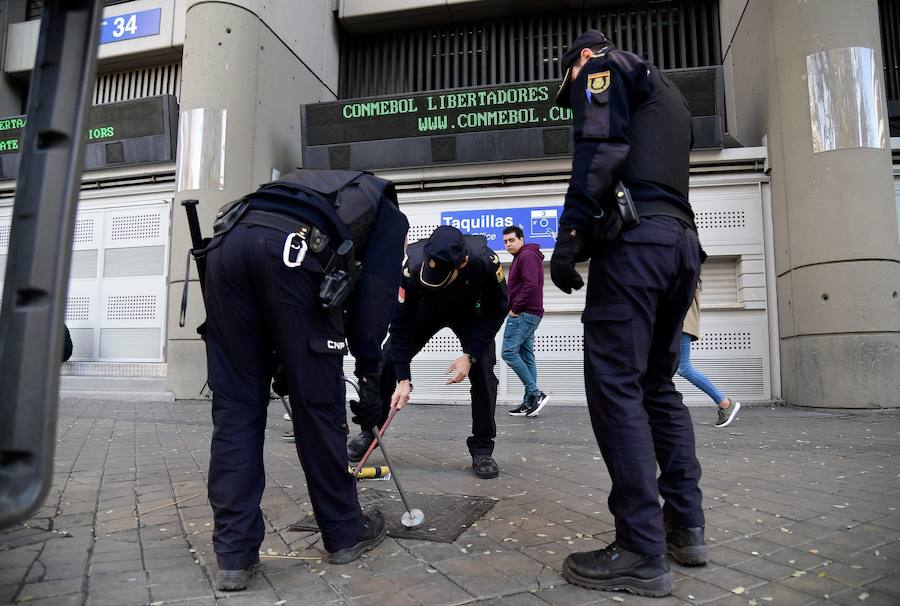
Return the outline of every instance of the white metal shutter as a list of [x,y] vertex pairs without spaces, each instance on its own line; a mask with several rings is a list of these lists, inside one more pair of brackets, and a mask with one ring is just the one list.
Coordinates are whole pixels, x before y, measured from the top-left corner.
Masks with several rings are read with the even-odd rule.
[[2,294],[6,268],[6,264],[8,257],[8,249],[11,231],[12,206],[0,208],[0,306],[2,306]]
[[169,232],[169,204],[164,203],[133,208],[108,210],[104,212],[102,278],[98,325],[99,335],[96,354],[99,359],[113,361],[162,361],[165,342],[167,248]]

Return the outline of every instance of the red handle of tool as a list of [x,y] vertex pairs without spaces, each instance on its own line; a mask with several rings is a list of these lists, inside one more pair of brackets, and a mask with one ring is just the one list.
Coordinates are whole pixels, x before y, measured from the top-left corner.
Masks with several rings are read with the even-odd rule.
[[[364,466],[375,447],[378,443],[378,441],[373,439],[373,440],[369,447],[360,461],[354,469],[354,477],[357,478],[362,467]],[[379,437],[383,435],[395,415],[400,409],[392,408],[389,416],[378,432]]]

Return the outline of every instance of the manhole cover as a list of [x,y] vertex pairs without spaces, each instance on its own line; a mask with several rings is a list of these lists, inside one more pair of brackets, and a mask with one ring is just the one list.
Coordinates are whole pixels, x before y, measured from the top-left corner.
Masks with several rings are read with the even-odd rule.
[[[408,529],[401,524],[401,516],[406,511],[398,493],[391,491],[366,488],[359,491],[360,504],[365,509],[378,508],[384,513],[388,535],[395,538],[428,540],[438,542],[452,542],[468,527],[487,513],[497,501],[491,498],[461,495],[433,494],[407,492],[410,507],[421,509],[425,516],[425,522],[420,528]],[[319,531],[314,516],[307,516],[288,527],[289,531]]]

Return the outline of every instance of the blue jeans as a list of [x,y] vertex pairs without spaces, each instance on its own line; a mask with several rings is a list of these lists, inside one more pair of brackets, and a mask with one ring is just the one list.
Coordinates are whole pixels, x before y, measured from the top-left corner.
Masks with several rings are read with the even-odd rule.
[[709,379],[703,374],[692,366],[690,358],[691,348],[691,336],[682,332],[680,339],[680,361],[677,369],[677,373],[698,388],[705,392],[714,402],[717,405],[726,398]]
[[510,366],[524,385],[526,397],[539,394],[540,390],[537,384],[537,371],[533,346],[535,332],[542,318],[530,313],[522,312],[516,317],[508,316],[504,333],[501,357]]

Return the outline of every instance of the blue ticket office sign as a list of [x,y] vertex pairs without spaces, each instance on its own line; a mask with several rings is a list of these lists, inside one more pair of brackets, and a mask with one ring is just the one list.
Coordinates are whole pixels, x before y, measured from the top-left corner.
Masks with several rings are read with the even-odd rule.
[[106,17],[101,20],[100,45],[132,39],[157,35],[160,33],[161,15],[161,8],[153,9]]
[[562,206],[543,206],[535,207],[482,210],[448,211],[441,212],[441,224],[455,227],[465,234],[484,235],[491,250],[504,251],[502,231],[507,227],[518,226],[523,230],[525,242],[538,244],[542,248],[553,248],[559,228],[559,218],[562,213]]

